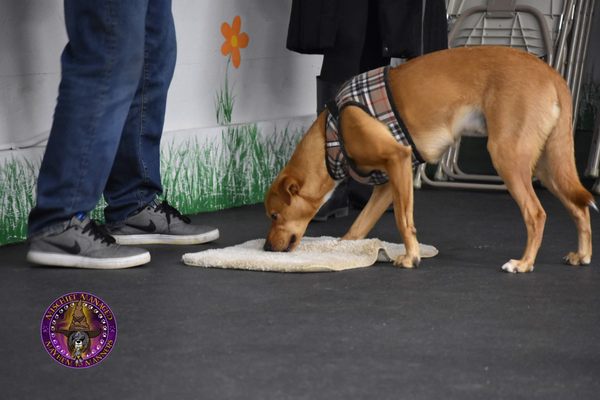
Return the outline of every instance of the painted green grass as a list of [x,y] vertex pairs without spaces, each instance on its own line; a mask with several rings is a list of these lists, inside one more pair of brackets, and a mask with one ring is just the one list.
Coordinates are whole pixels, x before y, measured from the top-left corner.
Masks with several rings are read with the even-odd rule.
[[[28,214],[33,207],[35,202],[36,181],[41,159],[33,161],[25,159],[11,158],[0,164],[0,245],[22,241],[26,238]],[[92,218],[103,220],[103,209],[106,204],[102,198],[97,206],[91,213]]]
[[24,239],[26,232],[28,214],[33,204],[33,195],[35,188],[35,179],[39,166],[39,162],[32,162],[26,159],[20,158],[9,158],[0,164],[0,244],[15,242]]
[[263,135],[255,124],[227,127],[222,133],[222,145],[194,138],[177,147],[172,146],[164,154],[162,160],[163,184],[168,195],[168,200],[184,213],[192,213],[215,210],[262,202],[266,189],[290,157],[295,145],[301,137],[302,131],[288,129],[268,135]]
[[[209,211],[262,202],[266,190],[276,175],[286,163],[303,131],[286,129],[265,135],[255,124],[224,127],[222,134],[222,141],[218,142],[196,138],[181,143],[164,146],[161,155],[161,167],[163,184],[167,199],[183,213],[188,214]],[[19,158],[12,158],[0,164],[0,244],[22,241],[26,236],[27,216],[34,203],[35,186],[37,174],[41,160],[34,162]],[[91,214],[93,218],[103,221],[103,209],[105,205],[103,199]]]

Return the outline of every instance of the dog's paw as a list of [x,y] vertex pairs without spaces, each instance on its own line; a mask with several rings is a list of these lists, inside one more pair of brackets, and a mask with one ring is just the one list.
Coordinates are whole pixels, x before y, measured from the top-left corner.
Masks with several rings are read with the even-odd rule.
[[506,263],[502,266],[502,270],[506,272],[513,273],[520,273],[533,272],[534,268],[534,266],[532,265],[528,265],[523,262],[519,260],[516,260],[512,259]]
[[563,258],[566,263],[570,265],[576,266],[581,265],[586,265],[590,264],[591,260],[591,255],[582,255],[576,252],[570,252]]
[[398,258],[394,261],[394,265],[399,267],[406,268],[410,269],[418,267],[420,263],[420,258],[419,256],[415,256],[403,255],[403,256],[396,257]]

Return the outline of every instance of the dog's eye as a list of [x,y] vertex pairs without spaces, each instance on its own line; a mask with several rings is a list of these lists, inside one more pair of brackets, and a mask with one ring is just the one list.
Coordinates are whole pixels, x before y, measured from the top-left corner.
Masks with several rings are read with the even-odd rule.
[[270,216],[273,221],[276,221],[278,218],[279,214],[277,213],[272,213]]

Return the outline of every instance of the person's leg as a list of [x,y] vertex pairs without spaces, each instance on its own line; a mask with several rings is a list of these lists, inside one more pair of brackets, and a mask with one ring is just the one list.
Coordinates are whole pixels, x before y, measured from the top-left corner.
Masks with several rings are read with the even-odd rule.
[[[338,7],[338,29],[334,48],[327,50],[323,58],[320,76],[317,76],[317,113],[323,111],[327,102],[333,100],[342,84],[347,80],[360,73],[362,55],[366,37],[369,7],[370,0],[356,0],[347,6]],[[328,201],[323,204],[312,220],[317,221],[326,221],[330,218],[336,218],[347,216],[349,211],[348,190],[348,181],[342,181],[335,189]]]
[[218,229],[208,226],[192,224],[190,220],[165,201],[159,203],[155,198],[162,193],[160,170],[160,140],[163,129],[167,94],[174,70],[176,58],[176,44],[175,31],[171,9],[171,0],[149,0],[146,18],[143,74],[136,91],[126,122],[117,154],[104,193],[108,206],[105,210],[107,227],[112,236],[121,244],[197,244],[212,241],[219,237]]
[[370,0],[356,0],[343,7],[338,7],[338,28],[336,36],[335,46],[324,53],[320,75],[316,77],[317,89],[317,114],[325,108],[326,103],[334,98],[343,83],[355,75],[361,72],[361,57],[365,41],[365,34],[367,27],[367,16]]
[[[380,31],[378,3],[374,1],[369,1],[367,24],[363,48],[359,60],[359,72],[362,73],[382,66],[389,65],[390,58],[382,55],[382,40]],[[366,205],[373,191],[373,186],[367,185],[351,180],[348,183],[347,193],[350,203],[354,208],[361,209]]]
[[36,207],[30,213],[28,231],[29,242],[28,261],[38,264],[69,267],[109,269],[132,267],[150,262],[150,254],[144,249],[122,247],[116,244],[113,238],[86,215],[97,203],[105,186],[116,153],[125,120],[142,73],[144,37],[144,22],[148,0],[66,0],[64,4],[66,25],[69,41],[63,52],[61,60],[62,75],[52,128],[38,178]]
[[91,211],[97,203],[106,184],[129,109],[141,76],[144,57],[144,43],[145,19],[148,0],[64,0],[65,20],[69,41],[64,50],[61,59],[62,75],[52,128],[38,178],[36,206],[29,215],[29,237],[54,225],[70,220],[75,213]]
[[[354,29],[340,29],[335,48],[324,55],[321,74],[317,79],[317,112],[321,111],[326,103],[334,98],[340,86],[347,80],[360,73],[389,64],[391,58],[382,56],[382,43],[378,18],[378,9],[377,4],[374,0],[359,1],[351,8],[342,8],[339,23],[343,26],[350,26]],[[321,208],[313,219],[319,221],[324,221],[331,217],[340,217],[348,214],[349,199],[364,198],[364,201],[354,201],[353,205],[362,208],[366,203],[372,191],[372,187],[351,180],[338,185],[332,197]]]
[[163,129],[167,95],[175,67],[176,55],[176,45],[175,30],[171,8],[171,0],[150,0],[146,15],[143,72],[128,114],[115,160],[104,193],[108,206],[104,211],[107,224],[117,224],[122,222],[135,211],[149,203],[162,191],[160,171],[160,141]]

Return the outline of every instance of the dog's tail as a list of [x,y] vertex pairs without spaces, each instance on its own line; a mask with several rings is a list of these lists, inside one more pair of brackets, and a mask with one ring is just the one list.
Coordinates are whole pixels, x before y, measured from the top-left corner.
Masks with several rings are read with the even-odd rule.
[[557,122],[546,142],[543,154],[545,174],[548,179],[541,179],[544,184],[559,192],[578,207],[583,208],[589,206],[598,211],[593,195],[581,184],[577,171],[575,162],[573,129],[572,124],[572,98],[565,81],[559,77],[555,85],[560,111]]

